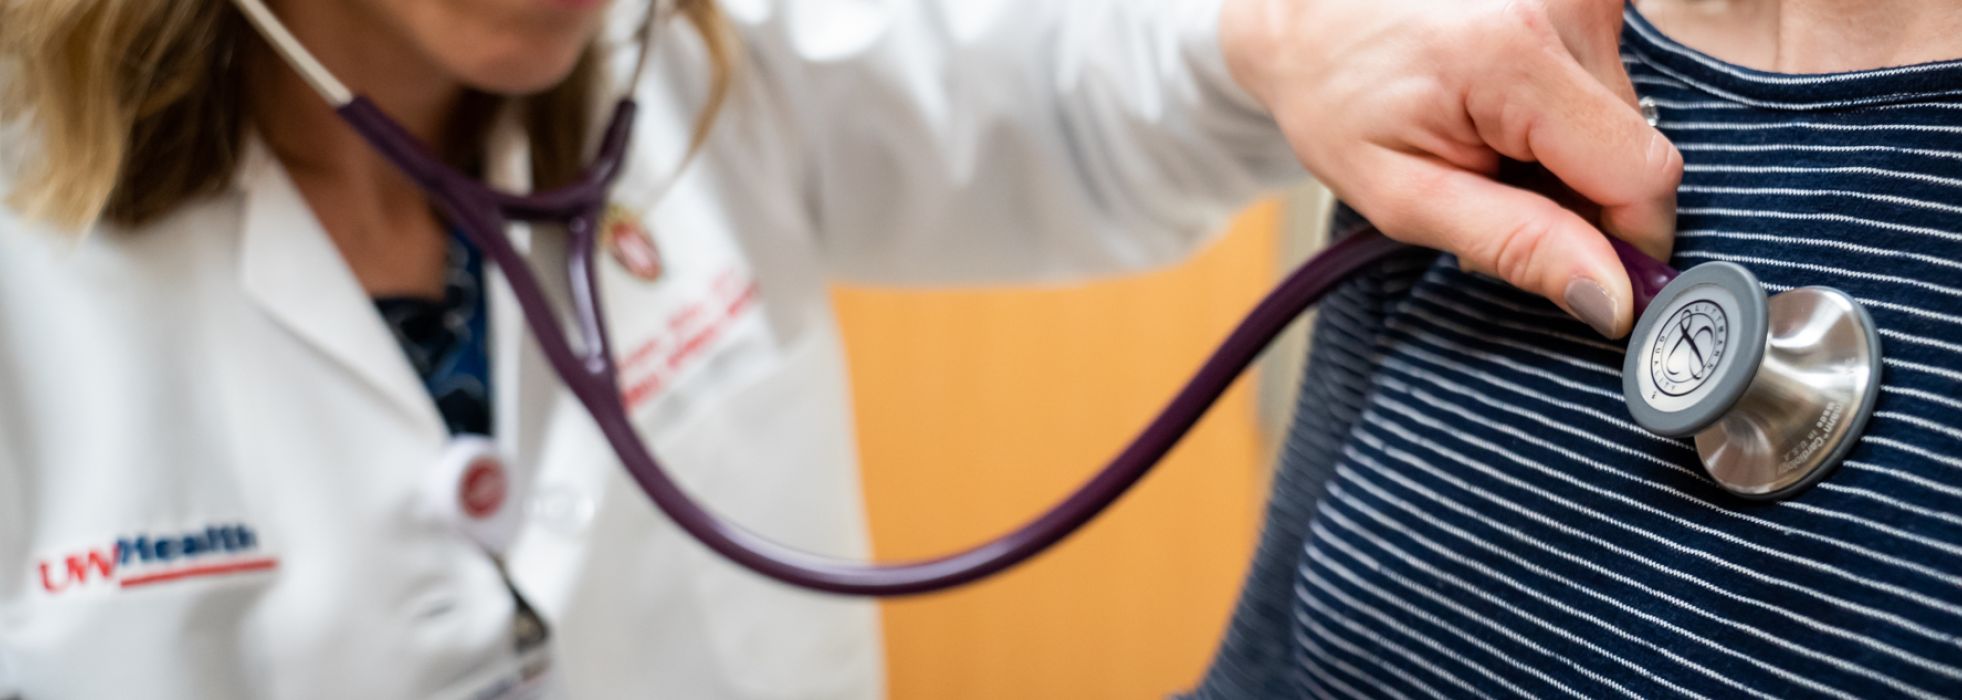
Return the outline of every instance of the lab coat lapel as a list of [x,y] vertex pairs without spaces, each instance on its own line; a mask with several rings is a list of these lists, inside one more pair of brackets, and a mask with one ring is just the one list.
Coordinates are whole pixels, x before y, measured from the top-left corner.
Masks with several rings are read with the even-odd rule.
[[[544,409],[559,389],[558,379],[535,344],[530,340],[527,325],[502,271],[493,267],[486,270],[493,374],[492,383],[496,437],[501,447],[525,464],[537,464],[542,456],[536,453],[551,413]],[[532,184],[529,146],[522,127],[506,113],[494,123],[487,146],[486,182],[510,192],[529,192]],[[515,223],[507,233],[514,247],[523,255],[553,299],[563,279],[563,246],[539,245],[530,225]]]
[[240,260],[243,288],[247,296],[276,322],[374,388],[378,395],[419,431],[437,439],[446,433],[441,418],[399,345],[282,166],[256,141],[249,142],[238,182],[244,193]]

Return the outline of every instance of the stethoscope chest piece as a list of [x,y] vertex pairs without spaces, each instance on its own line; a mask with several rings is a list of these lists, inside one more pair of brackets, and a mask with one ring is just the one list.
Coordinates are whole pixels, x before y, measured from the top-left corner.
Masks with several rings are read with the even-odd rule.
[[1824,286],[1794,289],[1769,298],[1754,275],[1739,265],[1717,262],[1690,268],[1660,292],[1637,323],[1623,367],[1624,398],[1636,422],[1654,433],[1672,437],[1695,436],[1696,449],[1710,477],[1732,495],[1769,501],[1794,495],[1827,476],[1856,442],[1878,396],[1881,354],[1878,333],[1870,317],[1852,297]]

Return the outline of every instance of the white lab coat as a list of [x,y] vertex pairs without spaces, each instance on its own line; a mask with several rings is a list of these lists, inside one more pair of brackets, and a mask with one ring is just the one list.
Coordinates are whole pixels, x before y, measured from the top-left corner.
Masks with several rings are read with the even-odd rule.
[[[510,648],[513,602],[491,556],[430,509],[430,468],[448,439],[426,391],[280,165],[254,146],[231,189],[137,232],[103,228],[78,241],[0,210],[0,698],[467,698],[529,678],[518,690],[585,698],[868,698],[882,696],[883,670],[875,605],[790,590],[728,565],[681,535],[625,477],[589,418],[557,384],[500,286],[491,299],[496,436],[518,470],[525,521],[505,560],[517,588],[551,625],[550,672],[528,676]],[[1215,35],[1218,0],[729,0],[746,58],[735,95],[705,151],[672,179],[706,83],[700,44],[687,29],[669,28],[644,85],[636,154],[614,201],[642,214],[666,256],[667,275],[647,283],[604,258],[609,314],[637,422],[692,492],[752,528],[797,546],[854,558],[868,555],[841,344],[825,290],[830,279],[899,283],[1059,280],[1164,263],[1181,257],[1236,204],[1298,173],[1278,132],[1226,74]],[[522,189],[525,149],[505,129],[493,145],[493,180]],[[547,271],[564,252],[552,232],[516,233]]]

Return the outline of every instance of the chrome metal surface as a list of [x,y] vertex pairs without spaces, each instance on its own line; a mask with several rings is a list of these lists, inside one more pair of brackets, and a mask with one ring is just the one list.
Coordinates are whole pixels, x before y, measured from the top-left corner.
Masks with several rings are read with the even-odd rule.
[[1855,300],[1834,289],[1807,286],[1769,298],[1769,339],[1760,368],[1743,395],[1720,421],[1696,434],[1696,448],[1711,478],[1730,492],[1747,498],[1773,499],[1792,494],[1826,476],[1857,442],[1878,393],[1881,347],[1871,319]]

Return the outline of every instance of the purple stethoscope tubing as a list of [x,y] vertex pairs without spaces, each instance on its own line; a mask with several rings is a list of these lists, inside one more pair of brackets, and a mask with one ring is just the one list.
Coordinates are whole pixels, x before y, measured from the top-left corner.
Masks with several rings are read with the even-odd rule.
[[[833,560],[785,547],[719,517],[685,494],[634,430],[619,392],[597,286],[597,219],[605,205],[607,188],[619,173],[635,109],[631,100],[622,102],[606,131],[599,157],[577,181],[562,188],[527,196],[495,191],[442,164],[366,99],[357,98],[338,110],[343,118],[425,189],[440,210],[501,269],[543,353],[569,390],[585,406],[631,476],[665,515],[705,546],[745,568],[793,586],[845,595],[894,596],[939,591],[991,576],[1043,552],[1104,511],[1163,458],[1259,354],[1291,321],[1354,271],[1406,247],[1370,230],[1346,237],[1304,265],[1259,304],[1151,423],[1106,467],[1050,511],[999,538],[947,557],[885,565]],[[568,267],[574,324],[581,338],[576,348],[526,259],[501,232],[510,221],[562,221],[569,236]]]
[[[424,188],[441,209],[502,271],[539,345],[566,386],[588,410],[629,473],[662,512],[711,550],[752,571],[794,586],[845,595],[894,596],[933,592],[976,581],[1014,566],[1048,549],[1100,514],[1150,471],[1186,434],[1258,355],[1296,318],[1347,277],[1388,255],[1409,248],[1369,228],[1346,236],[1305,263],[1260,301],[1166,406],[1117,457],[1066,499],[1039,517],[1001,537],[953,555],[901,564],[869,564],[828,559],[785,547],[719,517],[685,494],[635,432],[621,397],[602,313],[595,260],[597,226],[611,183],[620,173],[636,108],[632,100],[622,100],[605,132],[599,156],[580,179],[569,185],[529,196],[496,191],[444,165],[367,100],[357,97],[339,110],[342,117]],[[526,259],[501,232],[513,221],[562,221],[570,237],[568,263],[572,307],[581,342],[575,348]],[[1639,309],[1675,272],[1616,239],[1614,248],[1630,271]]]
[[[1180,441],[1235,380],[1292,321],[1350,275],[1391,254],[1410,248],[1369,229],[1345,236],[1298,268],[1255,306],[1157,416],[1103,469],[1048,512],[1000,537],[952,555],[904,563],[877,564],[831,559],[786,547],[721,518],[693,500],[667,472],[634,429],[618,388],[617,372],[605,326],[594,257],[608,192],[623,170],[637,108],[633,99],[622,99],[605,127],[596,158],[573,183],[524,196],[496,190],[448,166],[371,102],[350,92],[320,66],[258,0],[233,0],[255,26],[334,107],[343,120],[425,191],[440,212],[491,259],[505,278],[538,345],[568,390],[582,403],[639,487],[679,527],[716,553],[759,574],[793,586],[843,595],[900,596],[943,590],[986,578],[1034,557],[1080,529],[1135,485]],[[576,346],[532,267],[504,233],[513,221],[559,223],[568,234],[568,280]],[[1637,315],[1676,272],[1626,244],[1610,238],[1634,285]],[[659,13],[656,9],[641,30],[643,47]]]

